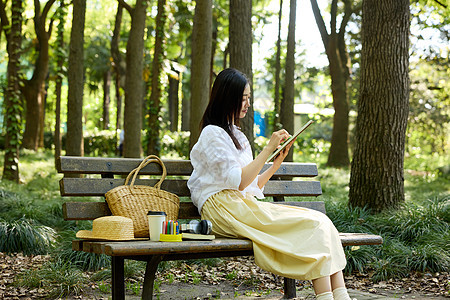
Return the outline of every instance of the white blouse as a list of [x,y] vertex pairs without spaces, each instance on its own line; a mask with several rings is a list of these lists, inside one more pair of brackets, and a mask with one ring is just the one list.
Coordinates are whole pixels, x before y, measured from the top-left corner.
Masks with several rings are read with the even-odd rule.
[[[191,198],[200,213],[203,205],[209,197],[223,190],[228,189],[239,190],[241,179],[242,168],[249,164],[253,159],[252,151],[248,140],[245,135],[241,132],[237,126],[233,126],[233,132],[243,149],[238,150],[235,146],[231,138],[225,130],[218,126],[212,125],[208,125],[203,129],[197,142],[192,149],[190,155],[190,159],[194,169],[192,174],[187,184],[191,193]],[[258,198],[264,198],[263,190],[257,185],[259,175],[253,182],[242,191],[242,194],[249,193]]]

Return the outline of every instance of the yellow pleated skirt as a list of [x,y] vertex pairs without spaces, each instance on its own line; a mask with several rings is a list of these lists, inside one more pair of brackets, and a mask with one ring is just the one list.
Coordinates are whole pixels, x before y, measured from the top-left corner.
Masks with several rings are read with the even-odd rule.
[[210,220],[213,225],[213,234],[224,237],[239,238],[247,238],[252,240],[255,261],[258,266],[265,270],[285,277],[302,280],[310,280],[333,274],[345,268],[346,260],[342,245],[337,230],[329,218],[321,212],[305,208],[282,205],[259,201],[250,194],[244,195],[238,191],[232,190],[224,190],[208,198],[202,209],[202,219]]

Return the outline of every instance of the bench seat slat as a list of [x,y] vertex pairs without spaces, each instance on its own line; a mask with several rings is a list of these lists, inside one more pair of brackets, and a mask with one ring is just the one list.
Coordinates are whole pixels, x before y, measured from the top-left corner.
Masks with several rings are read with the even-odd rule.
[[[59,173],[82,174],[112,174],[125,175],[138,166],[142,159],[134,158],[110,158],[88,157],[60,156],[57,160],[57,169]],[[312,163],[292,163],[286,162],[276,171],[275,176],[284,177],[314,177],[318,175],[318,170],[316,164]],[[163,160],[168,175],[181,176],[189,176],[192,172],[193,168],[189,160]],[[140,174],[147,175],[160,175],[162,171],[160,166],[156,163],[152,163],[141,170]],[[265,164],[263,171],[268,168],[272,164]]]
[[[82,251],[100,254],[105,254],[111,256],[132,256],[164,254],[203,253],[203,257],[210,257],[208,253],[213,253],[216,255],[221,252],[238,251],[247,251],[252,250],[252,241],[245,239],[216,238],[215,240],[209,241],[185,241],[176,243],[164,242],[139,241],[117,242],[112,242],[108,241],[102,242],[97,241],[93,242],[85,240],[79,240],[73,241],[73,250]],[[382,243],[382,237],[378,235],[359,233],[339,233],[343,246],[362,245],[377,245]]]
[[[111,212],[108,207],[107,203],[104,201],[102,202],[69,202],[63,203],[63,216],[65,220],[93,220],[96,218],[111,215]],[[180,202],[180,210],[179,219],[193,219],[200,218],[198,211],[194,204],[191,202]],[[322,201],[297,201],[295,202],[278,202],[273,204],[280,204],[304,207],[317,210],[325,214],[325,207]]]
[[[125,179],[103,178],[64,178],[60,180],[60,191],[62,196],[104,196],[106,192],[113,188],[124,184]],[[265,185],[264,194],[267,196],[276,196],[280,195],[287,196],[318,196],[322,194],[320,182],[316,181],[291,181],[271,180]],[[163,182],[161,188],[172,193],[174,193],[181,197],[186,196],[190,196],[190,192],[187,186],[187,180],[174,180],[168,179]],[[135,184],[140,185],[154,186],[158,179],[140,179],[136,180]]]

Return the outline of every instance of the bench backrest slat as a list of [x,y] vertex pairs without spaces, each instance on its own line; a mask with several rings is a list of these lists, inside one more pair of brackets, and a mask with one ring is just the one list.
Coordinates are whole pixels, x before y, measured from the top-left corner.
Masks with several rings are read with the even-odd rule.
[[[99,217],[111,215],[111,213],[106,202],[67,202],[63,204],[63,215],[65,220],[92,220]],[[179,219],[195,219],[200,218],[197,208],[190,202],[180,202],[180,210]],[[278,202],[273,204],[278,204],[296,206],[314,209],[325,213],[325,209],[324,202],[320,201],[309,201],[299,202]]]
[[[142,159],[128,158],[109,158],[87,157],[78,157],[60,156],[57,161],[57,169],[59,173],[76,174],[109,174],[125,175],[138,166]],[[275,174],[275,176],[282,177],[314,177],[318,175],[317,164],[307,163],[284,163]],[[192,172],[193,168],[189,160],[163,160],[168,175],[177,176],[189,176]],[[151,163],[141,170],[140,174],[145,175],[161,175],[162,171],[160,166],[155,163]],[[269,168],[271,164],[266,164],[263,169]]]
[[[63,178],[60,182],[60,190],[62,196],[104,196],[107,191],[124,184],[125,179],[93,178]],[[322,194],[320,182],[316,181],[303,181],[299,182],[293,181],[276,181],[274,180],[267,183],[264,189],[265,196],[317,196]],[[162,183],[161,188],[169,192],[176,194],[181,197],[190,196],[190,192],[187,186],[187,180],[175,180],[167,179]],[[140,179],[135,182],[136,185],[154,186],[158,179]]]

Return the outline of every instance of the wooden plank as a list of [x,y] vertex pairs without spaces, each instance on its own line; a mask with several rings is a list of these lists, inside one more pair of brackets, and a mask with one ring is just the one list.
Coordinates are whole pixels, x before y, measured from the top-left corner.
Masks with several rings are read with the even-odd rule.
[[319,211],[325,214],[326,214],[325,203],[322,201],[294,201],[290,202],[286,201],[287,202],[273,202],[274,204],[287,205],[301,207],[312,209]]
[[106,202],[67,202],[62,205],[63,212],[63,216],[64,220],[93,220],[99,217],[111,215],[111,212]]
[[[63,216],[64,220],[93,220],[100,217],[112,215],[106,202],[104,201],[102,202],[69,202],[63,203]],[[180,202],[180,210],[179,219],[191,219],[200,218],[199,214],[197,209],[192,202]]]
[[[134,158],[113,158],[62,156],[57,159],[57,169],[59,173],[98,174],[102,174],[109,173],[121,175],[125,175],[138,166],[142,159]],[[284,162],[274,175],[280,177],[314,177],[318,175],[318,170],[316,164],[310,163],[300,163]],[[168,175],[181,176],[183,175],[188,176],[192,173],[193,168],[189,160],[167,160],[163,159]],[[144,175],[160,175],[162,172],[161,168],[157,163],[152,163],[145,167],[140,173]],[[263,167],[263,171],[271,166],[271,162]]]
[[246,251],[252,249],[252,241],[245,239],[216,238],[215,240],[209,241],[186,241],[174,243],[168,242],[160,242],[144,241],[120,243],[116,242],[111,242],[107,243],[97,242],[103,244],[104,248],[97,248],[101,251],[110,256],[150,255],[170,253],[175,253],[179,254],[184,253],[200,252],[205,253],[211,252],[232,251]]
[[[211,257],[208,255],[216,255],[213,257],[221,257],[216,253],[223,252],[230,252],[228,251],[238,252],[242,251],[247,255],[249,250],[252,250],[252,242],[247,239],[216,238],[215,240],[209,241],[186,241],[174,243],[166,242],[153,242],[149,240],[143,241],[112,242],[110,241],[83,241],[82,251],[108,255],[111,256],[121,256],[128,257],[146,255],[160,255],[169,254],[174,255],[196,253],[202,253],[201,257]],[[357,233],[340,233],[341,242],[343,246],[366,245],[377,245],[382,244],[383,240],[381,236],[371,234]],[[75,247],[74,250],[80,249],[80,247]]]
[[379,245],[383,243],[383,239],[381,236],[372,234],[358,233],[340,233],[340,237],[343,245],[346,246],[367,245]]
[[[62,156],[57,159],[56,167],[59,173],[99,174],[104,173],[122,174],[127,174],[139,165],[142,159],[138,158],[113,158],[91,157]],[[168,173],[172,175],[188,175],[192,173],[192,166],[189,160],[163,160],[165,166]],[[158,163],[152,163],[142,169],[141,174],[154,175],[159,175],[163,172]]]
[[[69,202],[63,203],[63,216],[64,220],[93,220],[99,217],[111,215],[111,212],[108,207],[107,203],[104,201],[102,202]],[[197,207],[191,202],[180,202],[179,219],[200,219]],[[281,204],[286,205],[299,206],[317,210],[325,213],[325,204],[321,201],[298,201],[294,202],[278,202],[273,204]]]
[[[125,179],[101,178],[62,178],[60,181],[60,192],[62,196],[104,196],[106,192],[125,183]],[[166,191],[177,194],[179,197],[191,195],[187,185],[187,180],[179,180],[167,179],[162,182],[161,188]],[[156,179],[137,179],[134,185],[140,185],[153,186],[160,180]]]
[[[107,191],[124,184],[125,179],[99,178],[62,178],[60,181],[60,192],[62,196],[104,196]],[[293,181],[271,180],[266,185],[264,189],[264,193],[266,197],[276,196],[280,195],[285,196],[318,196],[322,194],[321,186],[319,181]],[[181,197],[190,196],[190,192],[187,186],[187,180],[181,180],[168,179],[163,182],[161,187],[162,189],[176,194]],[[158,179],[140,179],[135,182],[136,185],[141,185],[154,186]]]

